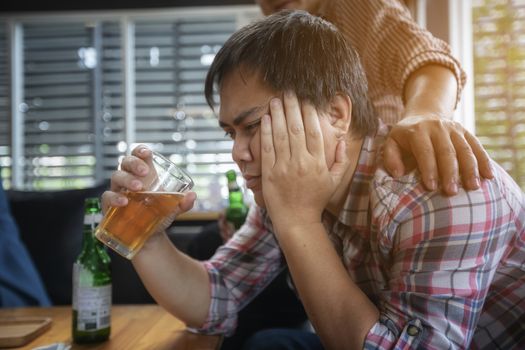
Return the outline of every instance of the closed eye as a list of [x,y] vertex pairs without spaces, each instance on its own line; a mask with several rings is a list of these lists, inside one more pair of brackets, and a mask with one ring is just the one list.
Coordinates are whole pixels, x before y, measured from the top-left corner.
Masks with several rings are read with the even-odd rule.
[[223,136],[228,137],[233,140],[235,136],[235,132],[234,131],[226,130],[225,133],[225,135]]
[[253,122],[247,125],[246,125],[245,129],[249,131],[251,131],[259,127],[261,123],[261,119],[258,119]]
[[[261,123],[261,119],[258,119],[248,124],[243,127],[243,132],[245,132],[251,134],[259,127]],[[233,140],[234,139],[236,134],[234,130],[230,130],[226,129],[225,132],[225,137],[229,137]]]

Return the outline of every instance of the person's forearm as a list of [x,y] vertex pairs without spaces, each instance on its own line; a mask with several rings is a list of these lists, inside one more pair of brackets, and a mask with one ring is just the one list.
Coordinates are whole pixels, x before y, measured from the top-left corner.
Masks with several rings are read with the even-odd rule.
[[166,234],[162,233],[151,237],[137,255],[133,258],[132,262],[142,281],[152,296],[160,305],[192,327],[201,327],[205,321],[210,303],[210,288],[208,274],[202,265],[184,254],[175,248]]
[[411,116],[421,116],[423,117],[432,115],[442,117],[451,118],[456,105],[458,84],[456,79],[452,71],[445,67],[437,65],[428,65],[422,67],[413,73],[408,79],[405,84],[404,91],[405,113],[402,117]]
[[320,223],[316,225],[310,225],[306,228],[291,229],[286,232],[281,230],[283,234],[276,234],[287,261],[294,283],[309,317],[326,348],[334,349],[362,349],[367,333],[379,318],[379,312],[375,306],[351,279],[327,236],[324,226]]

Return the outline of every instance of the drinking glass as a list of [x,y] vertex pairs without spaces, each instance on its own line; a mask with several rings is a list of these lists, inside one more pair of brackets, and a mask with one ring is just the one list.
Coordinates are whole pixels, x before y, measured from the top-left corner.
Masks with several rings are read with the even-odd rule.
[[111,207],[107,212],[95,232],[95,236],[106,245],[128,259],[132,259],[151,235],[159,230],[177,207],[188,191],[193,187],[194,183],[188,174],[162,155],[156,152],[152,152],[152,159],[153,167],[143,181],[144,185],[142,191],[128,191],[124,193],[128,199],[128,204],[123,207]]

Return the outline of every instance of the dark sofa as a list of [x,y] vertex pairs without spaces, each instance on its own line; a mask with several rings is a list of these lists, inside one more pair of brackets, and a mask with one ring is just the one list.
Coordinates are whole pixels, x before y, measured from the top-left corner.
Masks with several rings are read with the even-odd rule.
[[[41,276],[49,296],[54,305],[66,305],[71,304],[72,287],[72,266],[81,249],[83,221],[83,207],[85,198],[92,197],[99,197],[108,186],[107,182],[92,188],[75,190],[41,192],[13,191],[6,191],[13,216],[19,228],[20,235],[30,254],[37,269]],[[153,300],[141,282],[129,261],[110,251],[113,277],[113,303],[117,304],[138,303],[152,303]]]

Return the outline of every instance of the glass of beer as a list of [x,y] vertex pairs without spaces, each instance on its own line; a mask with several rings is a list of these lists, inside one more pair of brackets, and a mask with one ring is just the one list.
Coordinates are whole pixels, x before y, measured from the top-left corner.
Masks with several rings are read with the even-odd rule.
[[162,227],[174,212],[186,193],[193,187],[193,181],[189,175],[165,157],[156,152],[152,152],[152,160],[153,166],[144,181],[144,190],[135,192],[131,191],[124,192],[128,199],[128,205],[124,207],[110,207],[95,232],[96,237],[106,245],[128,259],[132,259],[134,255],[138,252],[148,238]]

